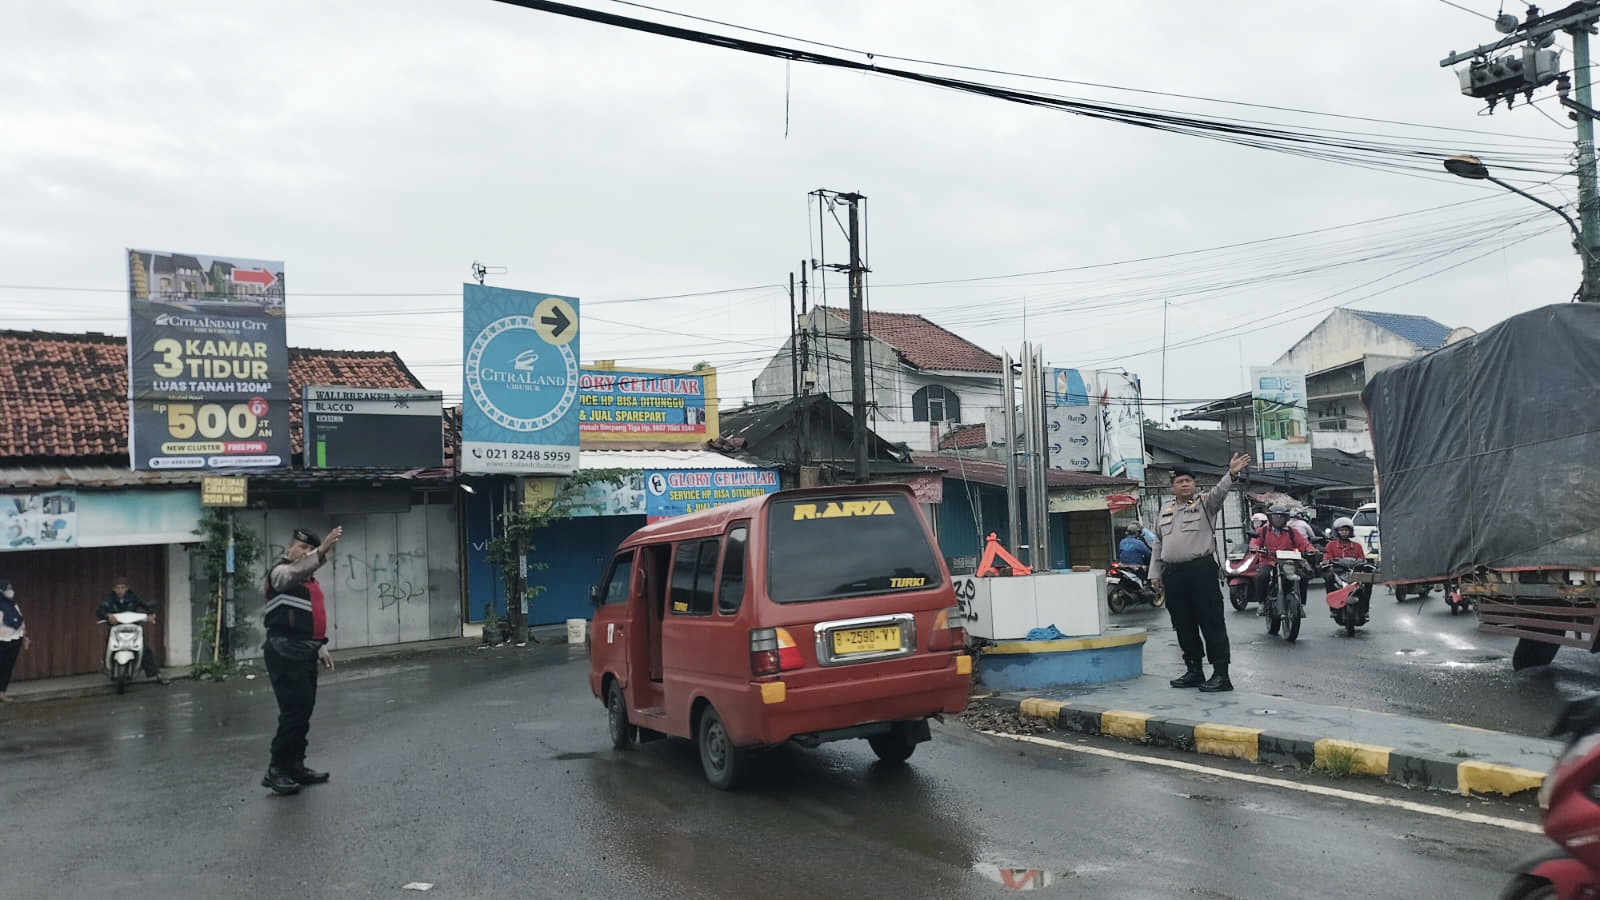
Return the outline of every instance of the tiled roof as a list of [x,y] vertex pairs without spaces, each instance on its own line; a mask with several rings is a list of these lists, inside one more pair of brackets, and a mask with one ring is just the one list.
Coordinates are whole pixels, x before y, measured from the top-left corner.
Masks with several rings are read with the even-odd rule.
[[985,424],[960,425],[941,440],[938,449],[946,450],[984,448],[988,446]]
[[[871,336],[895,349],[906,362],[920,369],[994,373],[1001,373],[1001,359],[919,315],[870,311],[865,314],[865,327]],[[848,324],[850,315],[847,310],[829,307],[819,309]]]
[[[128,450],[127,339],[95,333],[79,334],[0,330],[0,455],[0,460],[15,462],[125,456]],[[394,352],[290,349],[290,384],[296,397],[306,384],[363,386],[419,389],[423,386]],[[291,415],[293,447],[297,456],[302,446],[297,405]]]
[[1434,350],[1443,346],[1452,329],[1428,317],[1350,309],[1346,309],[1350,313],[1394,334],[1424,350]]

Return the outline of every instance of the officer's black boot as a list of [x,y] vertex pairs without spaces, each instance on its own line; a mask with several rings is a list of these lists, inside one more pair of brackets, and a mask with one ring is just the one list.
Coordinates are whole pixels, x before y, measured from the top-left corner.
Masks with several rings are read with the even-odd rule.
[[1190,688],[1199,687],[1205,683],[1205,677],[1200,660],[1185,660],[1186,671],[1184,675],[1178,678],[1170,680],[1169,684],[1175,688]]
[[292,776],[298,785],[310,785],[326,783],[330,780],[330,773],[323,771],[319,771],[308,768],[301,763],[292,770]]
[[300,784],[290,770],[274,766],[270,766],[261,782],[262,786],[270,789],[275,793],[281,795],[288,795],[297,793],[300,789]]
[[1212,677],[1199,686],[1200,692],[1223,692],[1232,691],[1233,687],[1228,675],[1228,664],[1215,664]]

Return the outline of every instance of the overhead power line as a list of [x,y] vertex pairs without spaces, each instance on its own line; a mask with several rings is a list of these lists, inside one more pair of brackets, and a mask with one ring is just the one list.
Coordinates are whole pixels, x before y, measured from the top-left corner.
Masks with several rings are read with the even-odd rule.
[[[1439,163],[1449,153],[1441,152],[1438,136],[1414,137],[1350,133],[1317,128],[1299,130],[1250,120],[1201,116],[1066,97],[928,73],[879,65],[872,54],[863,62],[812,51],[645,20],[546,0],[495,0],[505,4],[631,30],[773,58],[908,80],[936,87],[1065,112],[1102,121],[1203,138],[1348,165],[1429,176],[1440,174]],[[1492,157],[1497,170],[1560,174],[1567,170],[1563,153],[1482,147],[1479,157]]]

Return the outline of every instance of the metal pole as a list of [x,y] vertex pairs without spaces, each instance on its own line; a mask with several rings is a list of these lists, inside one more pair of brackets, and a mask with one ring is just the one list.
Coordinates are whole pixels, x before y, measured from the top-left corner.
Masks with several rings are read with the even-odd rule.
[[839,196],[848,203],[849,272],[850,332],[852,393],[853,439],[855,447],[855,479],[857,483],[866,483],[869,479],[866,409],[866,369],[864,331],[864,274],[860,256],[859,213],[858,204],[863,196],[852,193]]
[[1015,376],[1009,351],[1002,350],[1002,359],[1005,383],[1002,405],[1003,430],[1006,459],[1007,541],[1014,552],[1022,539],[1020,521],[1016,433]]
[[[1582,302],[1600,302],[1600,266],[1596,262],[1600,247],[1600,186],[1597,182],[1593,118],[1580,111],[1577,116],[1577,172],[1579,180],[1579,220],[1581,225],[1580,246],[1583,268],[1583,280],[1579,298]],[[1574,51],[1573,77],[1577,103],[1591,109],[1591,77],[1587,25],[1571,29]]]
[[1031,371],[1025,387],[1032,401],[1034,446],[1030,482],[1035,488],[1033,555],[1030,565],[1037,569],[1048,570],[1051,566],[1049,540],[1048,511],[1048,438],[1044,407],[1044,382],[1042,344],[1033,348]]
[[798,364],[798,321],[796,315],[795,276],[792,271],[789,275],[789,295],[791,335],[790,343],[791,351],[792,396],[797,400],[800,395],[800,372]]

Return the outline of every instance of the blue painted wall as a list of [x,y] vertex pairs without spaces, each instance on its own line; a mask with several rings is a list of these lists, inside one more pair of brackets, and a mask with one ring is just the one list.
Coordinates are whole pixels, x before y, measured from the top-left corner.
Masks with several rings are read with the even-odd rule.
[[589,598],[588,588],[599,581],[618,544],[647,522],[644,515],[625,516],[582,516],[566,520],[530,535],[529,563],[545,563],[549,568],[529,571],[529,585],[542,585],[546,589],[529,604],[529,624],[535,625],[565,622],[569,618],[591,618],[593,611]]

